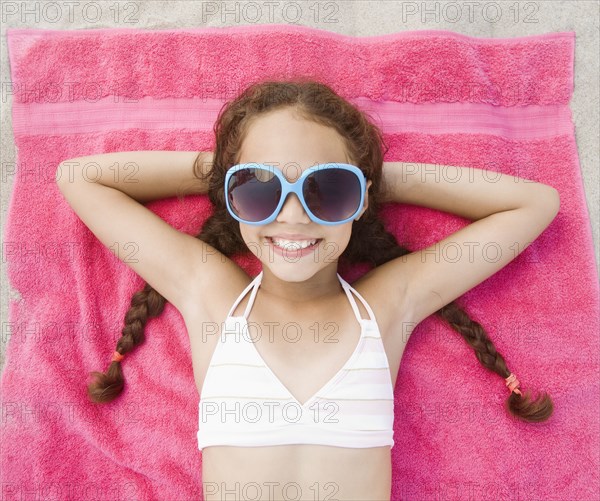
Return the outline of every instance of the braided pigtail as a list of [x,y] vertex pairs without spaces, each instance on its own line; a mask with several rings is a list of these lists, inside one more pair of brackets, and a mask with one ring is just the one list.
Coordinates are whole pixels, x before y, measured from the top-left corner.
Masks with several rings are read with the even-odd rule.
[[130,308],[126,314],[121,337],[118,342],[111,362],[106,373],[94,372],[89,373],[94,379],[88,386],[88,395],[92,401],[98,403],[109,402],[113,400],[122,392],[124,385],[124,379],[121,366],[121,362],[126,354],[131,352],[134,348],[144,342],[144,328],[148,320],[161,314],[166,304],[166,299],[147,283],[144,288],[133,295]]
[[436,312],[438,316],[445,320],[452,328],[460,334],[463,338],[475,351],[475,355],[482,365],[505,379],[505,383],[509,388],[510,394],[506,402],[506,408],[513,415],[525,421],[538,422],[547,420],[553,412],[553,403],[548,394],[544,393],[534,400],[529,392],[522,393],[518,388],[520,383],[516,377],[507,367],[504,357],[499,353],[481,325],[469,317],[455,302],[451,302]]

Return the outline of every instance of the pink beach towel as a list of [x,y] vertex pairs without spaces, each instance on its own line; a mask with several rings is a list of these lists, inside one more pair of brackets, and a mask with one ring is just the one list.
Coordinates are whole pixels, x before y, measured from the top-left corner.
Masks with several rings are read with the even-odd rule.
[[[120,398],[107,405],[91,404],[86,395],[87,374],[108,366],[133,295],[145,282],[104,247],[71,210],[53,182],[58,163],[71,157],[125,150],[201,150],[214,148],[212,127],[221,105],[255,80],[303,75],[319,79],[369,113],[384,132],[389,149],[385,160],[466,166],[493,170],[551,185],[560,190],[561,210],[549,227],[510,264],[457,300],[487,331],[524,387],[551,393],[556,413],[546,423],[528,424],[512,418],[503,407],[509,392],[501,378],[483,368],[462,338],[433,314],[414,330],[404,354],[395,390],[395,446],[392,451],[394,500],[597,500],[599,496],[599,412],[598,285],[591,235],[569,102],[572,96],[575,32],[563,32],[508,39],[482,39],[445,31],[417,31],[358,38],[300,26],[258,25],[237,27],[167,30],[108,29],[59,31],[30,29],[7,29],[13,92],[13,127],[17,151],[17,165],[3,167],[14,183],[3,247],[11,284],[23,298],[11,301],[3,335],[8,342],[2,381],[2,500],[41,499],[91,499],[184,500],[201,499],[201,456],[196,443],[199,397],[193,379],[189,340],[182,317],[171,304],[146,326],[146,342],[122,363],[127,385]],[[470,223],[460,217],[421,207],[387,203],[381,212],[387,227],[410,250],[426,247]],[[206,195],[151,202],[148,207],[180,231],[195,235],[212,210]],[[253,276],[261,265],[252,256],[235,260]],[[356,268],[339,271],[350,283],[368,270]]]

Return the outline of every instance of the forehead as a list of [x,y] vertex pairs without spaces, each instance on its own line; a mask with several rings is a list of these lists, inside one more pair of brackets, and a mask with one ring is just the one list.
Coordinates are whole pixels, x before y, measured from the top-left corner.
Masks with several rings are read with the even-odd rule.
[[286,109],[267,113],[251,120],[240,150],[239,163],[262,163],[276,167],[291,181],[297,179],[303,171],[315,165],[332,162],[341,163],[350,163],[342,137],[332,128],[307,120],[296,115],[290,110]]

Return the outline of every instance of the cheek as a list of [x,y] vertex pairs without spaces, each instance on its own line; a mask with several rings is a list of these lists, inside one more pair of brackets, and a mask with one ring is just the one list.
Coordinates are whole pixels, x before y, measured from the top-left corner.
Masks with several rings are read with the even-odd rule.
[[239,227],[240,229],[240,233],[246,245],[251,252],[256,256],[259,251],[260,242],[256,231],[249,225],[245,225],[240,223]]
[[330,234],[325,244],[327,248],[327,250],[336,256],[340,256],[347,247],[351,237],[352,231],[351,226],[346,228],[344,224],[344,228],[340,228],[339,230],[334,233]]

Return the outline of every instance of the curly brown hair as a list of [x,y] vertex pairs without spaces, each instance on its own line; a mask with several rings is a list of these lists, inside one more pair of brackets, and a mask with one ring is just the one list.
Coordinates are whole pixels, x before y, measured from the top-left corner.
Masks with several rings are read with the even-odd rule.
[[[347,268],[353,264],[362,263],[375,267],[412,251],[399,245],[395,237],[385,229],[383,222],[378,215],[382,198],[382,176],[384,155],[388,150],[382,133],[366,113],[359,110],[328,86],[312,79],[299,77],[287,80],[254,82],[235,99],[223,106],[214,125],[216,142],[212,169],[206,174],[202,174],[199,154],[194,164],[194,174],[197,179],[208,180],[208,196],[214,207],[214,212],[205,222],[197,237],[229,257],[250,252],[241,235],[239,225],[227,211],[224,196],[224,180],[227,168],[238,163],[241,145],[252,121],[266,112],[289,108],[305,119],[333,128],[343,138],[349,158],[371,182],[368,207],[360,219],[353,221],[351,239],[338,261],[340,268]],[[481,325],[475,321],[454,301],[434,312],[457,331],[474,350],[475,355],[482,365],[505,379],[511,374],[502,355],[498,352]],[[133,295],[130,308],[125,317],[125,325],[115,350],[124,355],[144,342],[144,327],[148,320],[161,314],[167,300],[147,283],[145,287]],[[506,407],[511,414],[526,421],[539,422],[547,420],[553,412],[553,403],[548,394],[544,393],[534,400],[529,392],[511,392],[506,401]],[[96,379],[88,385],[88,393],[91,400],[98,403],[112,401],[122,392],[124,381],[120,362],[113,361],[105,374],[97,372],[89,373]]]

